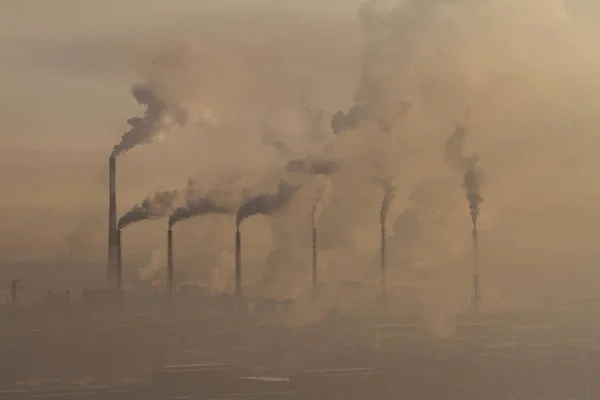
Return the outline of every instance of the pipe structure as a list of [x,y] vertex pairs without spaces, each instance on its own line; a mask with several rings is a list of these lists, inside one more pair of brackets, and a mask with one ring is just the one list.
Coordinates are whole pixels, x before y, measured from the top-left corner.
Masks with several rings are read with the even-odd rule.
[[118,275],[116,262],[117,254],[117,232],[116,187],[116,158],[110,155],[109,160],[109,216],[108,239],[108,249],[107,272],[107,288],[113,288],[118,287]]
[[168,287],[167,287],[169,299],[171,299],[174,293],[174,276],[173,253],[173,232],[170,227],[167,232],[167,259],[168,257],[167,271]]
[[241,299],[242,293],[242,281],[241,258],[241,235],[238,227],[235,234],[235,296]]
[[313,294],[316,295],[318,286],[318,255],[317,250],[318,232],[317,227],[313,226],[312,231],[312,284]]
[[386,228],[383,223],[381,226],[381,234],[380,257],[380,261],[381,263],[380,268],[381,290],[382,298],[385,299],[386,297],[386,271],[387,267],[386,246]]
[[115,266],[116,278],[116,289],[121,291],[122,287],[122,277],[123,273],[122,266],[122,248],[121,235],[121,231],[119,228],[116,232],[116,262]]
[[476,313],[479,309],[481,300],[480,275],[479,266],[478,243],[477,229],[475,225],[473,228],[473,266],[472,301],[472,308]]

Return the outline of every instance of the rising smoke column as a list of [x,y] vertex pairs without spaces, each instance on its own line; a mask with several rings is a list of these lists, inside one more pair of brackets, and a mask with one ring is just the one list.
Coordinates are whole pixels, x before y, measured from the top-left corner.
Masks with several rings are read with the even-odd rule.
[[483,181],[483,173],[479,163],[479,157],[477,153],[469,155],[465,155],[465,142],[467,134],[465,127],[459,124],[452,135],[446,139],[445,146],[445,155],[446,161],[451,169],[461,173],[463,176],[463,186],[468,203],[472,222],[473,229],[476,231],[478,218],[480,211],[480,206],[483,200],[481,196],[481,188]]
[[130,118],[127,122],[131,127],[129,131],[125,132],[122,136],[121,140],[114,148],[112,154],[115,157],[128,151],[139,145],[150,143],[162,140],[164,134],[171,130],[175,125],[184,126],[189,122],[190,115],[183,107],[177,107],[169,106],[157,96],[155,92],[150,86],[143,84],[137,84],[132,87],[131,92],[138,104],[146,106],[143,116]]
[[181,202],[182,198],[181,192],[177,190],[172,190],[153,193],[140,203],[135,205],[132,209],[120,218],[118,224],[118,229],[120,230],[133,223],[145,220],[167,217],[178,205]]
[[445,155],[446,161],[451,169],[458,171],[463,175],[463,186],[468,203],[471,217],[473,241],[473,261],[474,271],[473,282],[472,305],[475,311],[478,309],[481,297],[480,288],[479,262],[478,255],[478,238],[477,223],[481,204],[483,199],[480,193],[483,179],[482,169],[479,165],[479,156],[475,153],[466,156],[464,148],[467,132],[464,126],[459,124],[452,135],[446,139],[445,146]]
[[407,115],[413,106],[412,102],[404,98],[404,93],[396,93],[396,89],[393,85],[397,79],[388,72],[397,73],[397,68],[386,68],[390,57],[395,55],[390,53],[389,40],[392,36],[394,11],[392,3],[383,5],[384,2],[371,0],[364,3],[360,9],[358,15],[366,40],[361,62],[361,70],[360,79],[354,97],[354,104],[346,111],[340,110],[333,114],[331,121],[331,127],[335,135],[347,130],[357,129],[363,121],[372,121],[376,123],[380,130],[389,134],[397,120]]
[[382,296],[385,297],[386,282],[385,277],[387,264],[386,261],[386,243],[387,239],[386,224],[387,218],[391,204],[395,196],[395,192],[396,188],[391,178],[384,178],[380,179],[375,179],[374,182],[381,187],[384,193],[381,203],[380,210],[381,247],[380,249],[381,253],[380,258],[381,256],[381,280]]

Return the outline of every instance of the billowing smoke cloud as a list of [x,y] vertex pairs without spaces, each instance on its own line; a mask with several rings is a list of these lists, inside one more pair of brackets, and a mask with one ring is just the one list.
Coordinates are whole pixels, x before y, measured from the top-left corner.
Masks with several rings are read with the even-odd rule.
[[340,169],[340,164],[334,161],[329,160],[325,160],[313,159],[308,158],[304,159],[293,160],[289,161],[286,167],[287,171],[295,173],[298,173],[314,175],[329,175],[336,172]]
[[130,118],[127,122],[132,128],[123,134],[120,143],[115,146],[112,153],[113,156],[117,156],[130,150],[138,145],[161,141],[164,135],[177,125],[184,126],[189,122],[190,116],[188,111],[181,107],[173,107],[168,105],[158,97],[150,86],[143,84],[133,85],[131,92],[133,96],[140,105],[144,105],[146,109],[142,117],[138,117]]
[[383,228],[385,225],[391,204],[395,196],[396,187],[391,176],[386,178],[375,179],[374,181],[377,185],[381,187],[384,192],[381,203],[380,212],[380,223]]
[[133,223],[145,220],[167,217],[182,201],[183,196],[179,190],[172,190],[170,191],[163,191],[154,193],[149,196],[140,203],[135,205],[132,209],[121,217],[118,223],[118,229],[122,229]]
[[327,203],[332,194],[333,190],[331,179],[329,176],[323,176],[321,181],[317,182],[318,186],[316,194],[315,202],[313,206],[311,215],[312,217],[312,224],[315,229],[318,225],[319,219],[321,214],[324,207]]
[[261,194],[252,197],[240,206],[237,212],[236,225],[238,229],[243,221],[250,216],[258,214],[268,215],[280,209],[286,205],[300,188],[300,185],[291,184],[285,181],[283,181],[279,184],[277,193]]
[[235,205],[231,204],[220,204],[216,199],[211,197],[211,193],[206,194],[206,195],[186,200],[186,205],[176,208],[170,216],[169,219],[169,227],[173,227],[174,224],[183,220],[197,216],[209,214],[231,214],[235,213],[236,209]]
[[483,173],[479,164],[479,156],[475,153],[468,155],[465,154],[465,141],[467,134],[465,127],[459,124],[452,135],[445,140],[445,155],[446,161],[450,168],[463,174],[463,186],[469,206],[473,227],[476,228],[481,204],[483,200],[480,193],[482,182],[483,184]]

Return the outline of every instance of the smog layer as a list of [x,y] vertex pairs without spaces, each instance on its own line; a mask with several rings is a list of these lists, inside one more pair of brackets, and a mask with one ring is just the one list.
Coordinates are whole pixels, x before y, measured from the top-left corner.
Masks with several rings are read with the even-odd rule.
[[[545,296],[587,296],[595,291],[599,213],[600,191],[594,186],[597,92],[600,81],[599,18],[590,2],[565,0],[401,1],[322,2],[220,6],[214,1],[198,7],[180,4],[168,10],[155,10],[147,23],[139,17],[112,21],[104,14],[82,16],[78,6],[29,11],[32,21],[46,16],[51,22],[26,33],[15,18],[0,33],[7,56],[0,66],[6,89],[1,95],[3,183],[0,275],[3,280],[32,279],[31,296],[51,288],[83,287],[104,280],[106,257],[106,157],[118,157],[118,209],[123,245],[124,281],[133,284],[165,249],[164,228],[175,225],[175,263],[184,280],[206,282],[220,278],[219,291],[232,290],[233,229],[243,221],[245,283],[268,295],[300,297],[310,288],[310,227],[318,225],[320,274],[323,281],[377,284],[381,224],[387,225],[388,283],[391,287],[416,287],[424,310],[433,320],[458,313],[470,299],[471,229],[476,223],[485,308],[503,309],[540,303]],[[59,28],[69,14],[81,16],[81,27]],[[122,16],[140,14],[126,1]],[[164,268],[158,268],[151,279],[164,279]],[[13,6],[2,5],[0,11],[9,16]]]

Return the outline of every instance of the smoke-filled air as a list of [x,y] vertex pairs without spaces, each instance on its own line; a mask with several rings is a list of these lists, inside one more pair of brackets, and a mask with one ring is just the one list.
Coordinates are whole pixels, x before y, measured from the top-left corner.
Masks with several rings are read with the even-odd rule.
[[118,229],[122,229],[136,222],[161,218],[168,217],[173,210],[182,202],[182,195],[180,191],[176,190],[171,190],[169,191],[159,191],[151,194],[144,199],[141,203],[134,205],[132,209],[123,215],[118,222]]
[[[306,308],[286,321],[300,325],[322,319],[332,309],[352,315],[370,313],[377,308],[366,300],[380,296],[380,259],[385,260],[387,313],[418,313],[432,335],[450,337],[471,302],[473,231],[477,231],[477,262],[482,291],[481,313],[542,307],[551,302],[568,305],[571,297],[592,298],[599,294],[600,187],[595,174],[600,168],[598,119],[600,83],[600,12],[594,0],[401,0],[178,1],[142,10],[131,0],[119,2],[118,12],[97,2],[54,1],[51,6],[0,5],[0,15],[16,15],[1,24],[0,101],[0,157],[3,194],[0,203],[0,301],[14,278],[30,282],[27,297],[61,288],[107,287],[107,264],[122,261],[122,290],[134,292],[155,277],[141,274],[154,252],[161,279],[167,276],[161,255],[172,261],[178,285],[207,286],[210,293],[233,294],[235,289],[234,229],[242,223],[243,296],[294,298]],[[319,303],[312,301],[312,233],[318,267]],[[119,214],[118,229],[127,228],[122,239],[122,260],[117,259],[114,222]],[[175,226],[171,254],[167,250],[165,228]],[[107,218],[107,187],[111,188],[111,218]],[[106,154],[112,152],[111,175],[107,172]],[[150,194],[155,188],[180,188]]]

